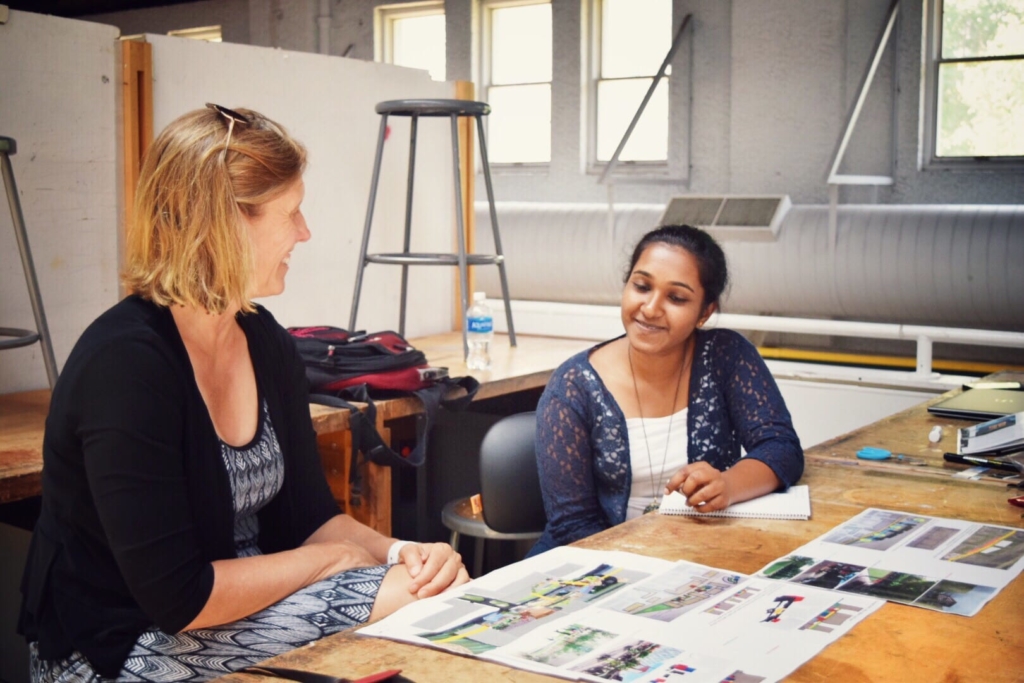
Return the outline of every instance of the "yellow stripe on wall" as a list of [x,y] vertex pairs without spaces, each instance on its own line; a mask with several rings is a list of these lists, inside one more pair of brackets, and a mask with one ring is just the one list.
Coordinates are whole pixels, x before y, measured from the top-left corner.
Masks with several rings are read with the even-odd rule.
[[[907,357],[837,352],[829,352],[784,348],[775,348],[759,347],[758,349],[763,358],[858,366],[869,366],[914,369],[916,365],[916,359]],[[932,366],[934,370],[950,373],[961,373],[985,375],[1002,370],[1024,371],[1024,366],[957,360],[949,360],[933,359]]]

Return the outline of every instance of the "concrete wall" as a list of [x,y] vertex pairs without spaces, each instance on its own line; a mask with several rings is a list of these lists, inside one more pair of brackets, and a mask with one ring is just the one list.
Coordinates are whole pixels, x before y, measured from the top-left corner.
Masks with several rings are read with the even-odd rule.
[[[693,13],[693,32],[675,58],[671,80],[670,175],[690,178],[689,187],[619,185],[615,190],[616,201],[662,203],[672,195],[684,193],[788,193],[797,205],[827,202],[826,173],[846,117],[884,21],[889,0],[672,0],[676,25],[689,13]],[[923,0],[904,0],[894,46],[887,51],[850,146],[843,172],[870,174],[890,173],[894,148],[896,184],[891,188],[845,188],[843,201],[919,204],[1022,203],[1024,171],[922,171],[917,168]],[[552,161],[547,168],[531,171],[494,169],[497,198],[515,201],[605,202],[608,192],[582,169],[586,151],[582,143],[581,41],[586,34],[580,0],[552,0],[555,41],[552,108]],[[193,25],[224,23],[225,39],[297,50],[316,50],[316,17],[322,5],[316,0],[224,0],[99,16],[129,31],[181,28],[179,17],[190,16]],[[329,52],[369,60],[373,55],[373,9],[385,0],[328,0],[331,19]],[[473,0],[446,0],[448,80],[472,78],[476,42]]]

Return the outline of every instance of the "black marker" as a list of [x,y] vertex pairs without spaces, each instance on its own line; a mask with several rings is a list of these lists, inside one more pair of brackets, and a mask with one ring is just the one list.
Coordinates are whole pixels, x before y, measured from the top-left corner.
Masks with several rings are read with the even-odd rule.
[[944,453],[944,461],[960,464],[981,466],[986,467],[1019,473],[1020,471],[1013,463],[993,458],[988,458],[980,456],[966,455],[962,455],[950,453]]

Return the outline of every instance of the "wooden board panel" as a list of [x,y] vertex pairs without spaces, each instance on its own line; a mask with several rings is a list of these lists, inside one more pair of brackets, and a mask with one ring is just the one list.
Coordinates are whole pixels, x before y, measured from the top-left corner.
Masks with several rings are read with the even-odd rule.
[[[475,193],[475,119],[471,117],[459,118],[458,131],[463,224],[466,253],[475,253],[475,213],[474,209]],[[452,329],[461,331],[465,312],[462,308],[461,293],[458,270],[455,268],[453,275],[454,280],[453,315]],[[475,85],[469,81],[455,81],[455,99],[475,100]],[[472,294],[475,290],[475,267],[471,265],[468,269],[468,301],[472,301]]]
[[122,78],[122,128],[123,173],[122,244],[124,244],[127,228],[131,224],[136,193],[142,161],[153,139],[152,49],[148,43],[136,40],[125,40],[121,44]]

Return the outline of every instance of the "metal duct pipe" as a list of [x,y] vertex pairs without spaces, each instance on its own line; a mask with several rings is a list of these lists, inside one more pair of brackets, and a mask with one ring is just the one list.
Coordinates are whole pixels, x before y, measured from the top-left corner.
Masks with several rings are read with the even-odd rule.
[[[851,205],[839,207],[835,257],[829,255],[827,206],[793,206],[784,218],[775,242],[723,241],[733,282],[724,306],[727,312],[1024,331],[1024,206],[966,205]],[[630,251],[637,239],[660,220],[663,205],[617,205],[610,235],[606,205],[502,202],[497,208],[512,298],[516,299],[599,304],[617,304]],[[492,247],[486,204],[477,206],[477,249],[485,254]],[[494,297],[500,292],[494,272],[477,268],[477,285]]]
[[319,12],[317,17],[318,39],[318,50],[320,54],[330,55],[330,37],[331,15],[330,0],[319,0]]

